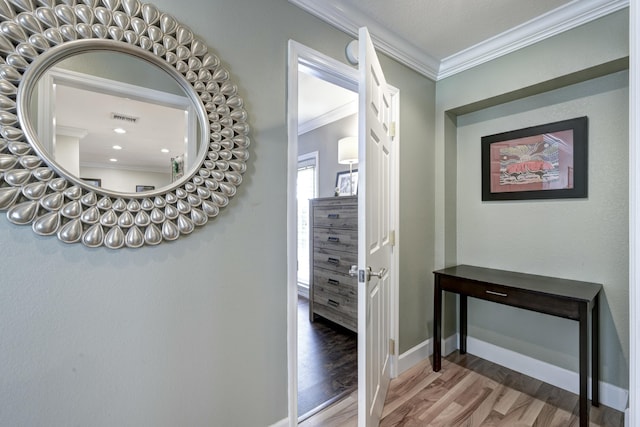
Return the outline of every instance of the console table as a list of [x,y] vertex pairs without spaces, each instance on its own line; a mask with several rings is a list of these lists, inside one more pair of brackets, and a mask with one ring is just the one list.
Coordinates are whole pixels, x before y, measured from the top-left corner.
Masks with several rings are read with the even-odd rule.
[[441,369],[441,341],[442,291],[457,293],[460,297],[459,304],[460,354],[466,353],[467,328],[467,296],[579,321],[579,415],[581,427],[588,427],[589,411],[587,391],[588,379],[588,316],[591,311],[591,343],[592,405],[599,406],[599,314],[598,303],[601,284],[477,267],[465,265],[461,265],[434,271],[434,337],[433,370],[437,372]]

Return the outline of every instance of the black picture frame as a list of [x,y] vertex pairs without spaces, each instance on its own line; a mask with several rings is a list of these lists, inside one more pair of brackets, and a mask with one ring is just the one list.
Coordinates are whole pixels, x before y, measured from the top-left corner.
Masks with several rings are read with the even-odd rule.
[[[336,190],[335,192],[336,196],[344,196],[357,195],[358,187],[358,170],[354,169],[352,172],[348,171],[342,171],[337,173],[336,178]],[[351,185],[349,183],[349,178],[352,174],[352,181]],[[354,188],[353,194],[351,194],[351,186],[352,184]]]
[[481,137],[482,183],[482,201],[521,200],[574,198],[586,198],[588,194],[588,118],[585,116]]

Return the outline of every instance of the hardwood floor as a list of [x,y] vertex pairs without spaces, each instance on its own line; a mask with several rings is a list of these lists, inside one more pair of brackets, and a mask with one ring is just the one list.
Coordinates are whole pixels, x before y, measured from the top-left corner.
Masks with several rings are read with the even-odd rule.
[[[436,373],[431,370],[431,360],[424,361],[392,380],[383,411],[382,427],[398,426],[415,427],[437,426],[456,427],[494,426],[568,427],[578,426],[578,396],[535,379],[471,355],[461,355],[456,352],[443,359],[442,370]],[[300,427],[357,427],[357,397],[354,392],[349,397],[302,423]],[[620,412],[602,405],[590,409],[590,427],[624,427],[624,415]]]
[[309,322],[309,304],[307,299],[299,297],[298,308],[298,412],[300,419],[304,419],[326,406],[347,395],[357,388],[357,334],[329,321],[319,318],[313,323]]

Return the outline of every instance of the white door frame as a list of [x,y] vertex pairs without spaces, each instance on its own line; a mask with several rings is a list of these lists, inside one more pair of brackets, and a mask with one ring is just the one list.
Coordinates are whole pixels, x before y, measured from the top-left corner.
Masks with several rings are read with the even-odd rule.
[[[288,384],[288,417],[290,426],[297,426],[297,273],[296,269],[297,259],[297,225],[296,192],[298,145],[298,66],[302,64],[323,79],[356,92],[358,91],[358,70],[290,39],[288,44],[287,111],[288,144],[287,183],[287,326]],[[391,335],[395,342],[395,346],[391,360],[391,376],[395,376],[397,372],[398,336],[398,259],[400,238],[398,234],[399,190],[398,162],[399,154],[399,131],[396,135],[395,169],[392,177],[394,224],[396,242],[392,269],[393,275],[391,287]],[[398,89],[391,88],[394,94],[395,114],[398,115]]]
[[640,10],[636,2],[630,1],[630,27],[629,36],[630,40],[629,115],[629,241],[630,249],[629,258],[629,299],[630,303],[629,318],[630,363],[629,370],[629,410],[627,416],[627,426],[633,426],[640,425],[640,364],[638,360],[640,356],[640,316],[637,312],[640,308],[640,248],[640,171],[640,127],[637,122],[640,111],[640,44],[638,40],[640,29]]

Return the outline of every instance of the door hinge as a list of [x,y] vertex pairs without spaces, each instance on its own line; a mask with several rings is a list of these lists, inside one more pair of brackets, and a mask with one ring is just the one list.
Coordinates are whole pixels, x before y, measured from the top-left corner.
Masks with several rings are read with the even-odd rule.
[[396,123],[397,122],[393,121],[391,122],[390,123],[389,131],[389,135],[392,139],[393,138],[396,136]]
[[391,230],[389,234],[389,243],[391,246],[395,246],[396,244],[396,235],[395,230]]
[[390,355],[395,355],[395,340],[393,339],[389,339],[389,351]]

